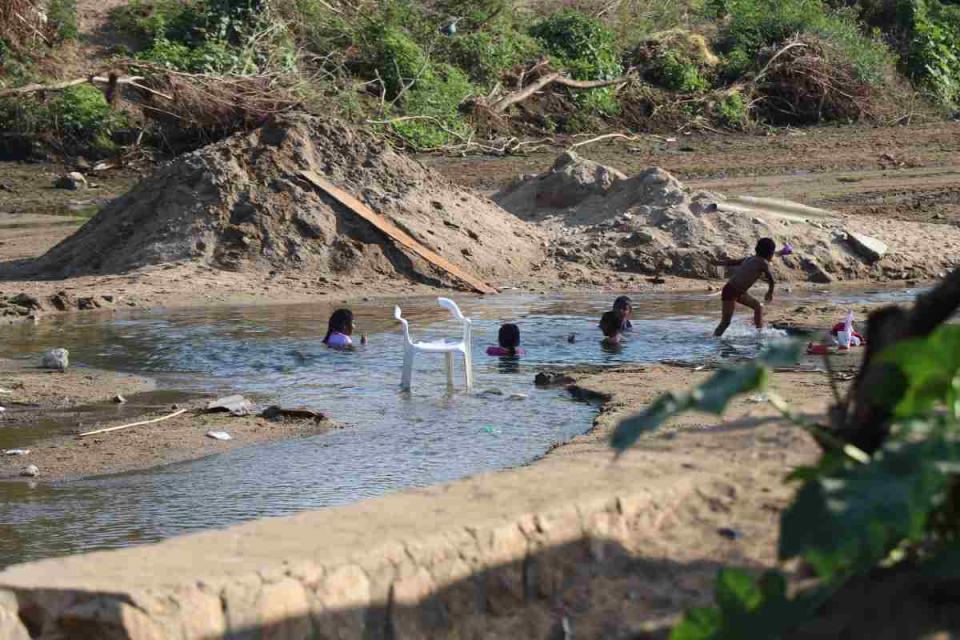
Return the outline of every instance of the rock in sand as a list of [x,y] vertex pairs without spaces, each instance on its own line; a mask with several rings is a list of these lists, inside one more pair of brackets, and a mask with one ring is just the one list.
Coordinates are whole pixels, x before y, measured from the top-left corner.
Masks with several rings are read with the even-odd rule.
[[39,476],[40,472],[39,468],[35,465],[31,464],[26,467],[21,471],[20,475],[24,477],[34,477]]
[[875,238],[854,232],[848,230],[847,235],[847,240],[851,247],[860,257],[869,262],[876,262],[883,258],[888,251],[888,246],[881,241]]
[[86,189],[88,185],[85,176],[78,172],[70,172],[58,178],[54,183],[54,187],[59,189],[76,190]]
[[51,350],[44,355],[41,362],[41,368],[65,371],[69,365],[69,353],[67,349],[60,348]]

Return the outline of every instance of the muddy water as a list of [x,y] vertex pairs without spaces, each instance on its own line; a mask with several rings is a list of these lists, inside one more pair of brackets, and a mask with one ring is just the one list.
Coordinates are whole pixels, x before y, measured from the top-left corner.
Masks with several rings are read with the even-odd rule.
[[[323,435],[230,452],[220,456],[151,470],[64,483],[0,483],[0,565],[59,555],[153,541],[191,531],[354,501],[408,487],[426,485],[532,461],[550,447],[588,429],[594,409],[569,398],[563,391],[535,389],[531,380],[543,366],[604,365],[672,360],[699,361],[752,356],[762,342],[742,316],[722,342],[709,337],[715,323],[717,299],[706,296],[643,296],[630,338],[619,350],[602,349],[596,320],[613,296],[505,296],[463,301],[464,311],[475,319],[474,350],[477,394],[446,393],[439,357],[419,359],[412,394],[398,392],[402,344],[388,302],[355,306],[358,327],[370,335],[369,344],[352,353],[327,350],[320,342],[331,307],[317,306],[183,310],[110,317],[87,315],[7,330],[0,341],[0,356],[16,357],[63,345],[76,363],[154,375],[168,392],[242,392],[264,402],[311,406],[346,424],[345,429]],[[432,300],[400,300],[416,337],[454,336],[458,330]],[[489,358],[483,352],[505,320],[519,323],[526,356],[519,359]],[[44,424],[18,434],[26,440],[66,425]],[[865,297],[897,299],[910,293],[898,292]],[[864,300],[863,294],[850,294],[849,302]]]

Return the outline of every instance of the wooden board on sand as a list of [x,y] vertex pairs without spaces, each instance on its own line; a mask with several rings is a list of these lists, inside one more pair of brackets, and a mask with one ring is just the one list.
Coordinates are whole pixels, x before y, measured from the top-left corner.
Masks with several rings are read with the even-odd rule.
[[477,292],[487,294],[498,293],[497,289],[465,271],[440,255],[425,247],[415,239],[347,192],[341,189],[313,171],[304,170],[299,173],[303,178],[332,197],[346,207],[381,231],[398,244],[468,285]]

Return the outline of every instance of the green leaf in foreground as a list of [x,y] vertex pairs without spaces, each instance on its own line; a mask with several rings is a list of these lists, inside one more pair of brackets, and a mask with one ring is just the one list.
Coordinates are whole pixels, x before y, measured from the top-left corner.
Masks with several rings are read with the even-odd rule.
[[895,366],[904,378],[898,382],[898,390],[885,385],[876,390],[879,400],[884,400],[892,405],[897,416],[906,417],[920,415],[942,403],[955,415],[959,414],[960,388],[960,325],[944,325],[927,337],[900,342],[881,353],[877,360],[877,364],[887,364]]
[[722,569],[718,572],[715,590],[716,608],[700,608],[689,611],[671,633],[670,640],[741,640],[745,638],[764,640],[773,640],[781,637],[811,613],[819,600],[820,594],[799,597],[793,600],[788,599],[785,577],[777,571],[769,571],[756,579],[746,572],[736,569]]
[[944,464],[960,460],[960,446],[941,436],[917,442],[890,441],[866,464],[850,464],[830,475],[809,480],[800,490],[794,502],[782,515],[779,553],[782,560],[800,556],[812,564],[820,577],[828,579],[847,573],[865,570],[879,562],[902,541],[917,541],[923,536],[930,514],[942,501],[948,486]]

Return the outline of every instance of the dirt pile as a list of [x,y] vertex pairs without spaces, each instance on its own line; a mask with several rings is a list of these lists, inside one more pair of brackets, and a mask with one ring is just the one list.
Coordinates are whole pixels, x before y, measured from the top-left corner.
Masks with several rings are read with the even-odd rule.
[[291,117],[176,158],[104,208],[80,230],[28,266],[34,275],[59,278],[97,273],[122,273],[157,264],[187,262],[232,271],[299,271],[320,276],[400,276],[427,283],[459,286],[444,271],[398,248],[378,230],[300,176],[303,170],[316,172],[352,194],[426,246],[475,275],[495,281],[525,273],[545,259],[543,234],[471,191],[452,185],[434,172],[341,123],[306,117]]
[[[697,278],[717,278],[724,275],[715,260],[750,255],[758,238],[771,236],[781,246],[789,242],[795,250],[793,255],[775,259],[774,268],[780,279],[827,283],[836,279],[867,279],[884,277],[885,269],[902,270],[903,255],[897,255],[896,246],[882,255],[863,251],[859,237],[878,243],[875,239],[854,232],[860,228],[829,212],[780,201],[741,198],[728,200],[719,194],[690,190],[664,169],[650,168],[630,177],[566,151],[544,174],[522,177],[495,195],[493,199],[507,210],[528,221],[534,221],[552,235],[554,256],[590,267],[651,274],[667,274]],[[925,270],[926,255],[915,255],[906,260],[911,269]]]

